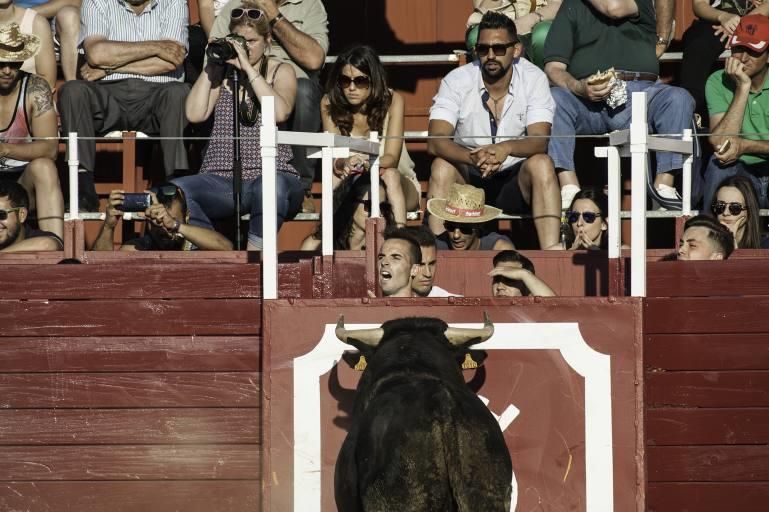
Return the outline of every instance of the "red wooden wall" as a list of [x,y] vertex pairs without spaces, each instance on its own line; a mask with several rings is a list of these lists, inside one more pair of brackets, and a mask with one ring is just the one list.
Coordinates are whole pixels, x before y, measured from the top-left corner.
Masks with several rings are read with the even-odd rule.
[[763,259],[720,262],[654,263],[649,265],[648,297],[645,307],[645,382],[647,465],[647,508],[651,511],[764,511],[769,497],[769,324],[769,261]]

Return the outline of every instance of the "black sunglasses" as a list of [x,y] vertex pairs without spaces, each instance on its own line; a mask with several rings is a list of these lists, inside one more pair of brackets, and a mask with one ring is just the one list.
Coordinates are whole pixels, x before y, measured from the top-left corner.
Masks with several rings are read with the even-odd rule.
[[354,84],[356,88],[361,89],[369,89],[371,81],[370,77],[363,75],[352,77],[341,74],[338,79],[338,85],[343,89],[349,88],[351,84]]
[[712,210],[715,215],[722,215],[726,210],[728,208],[730,214],[734,216],[738,215],[743,211],[747,210],[747,207],[738,202],[731,202],[727,203],[723,201],[714,201],[711,206]]
[[231,11],[231,19],[235,20],[239,19],[245,15],[252,20],[259,20],[263,15],[263,11],[258,9],[252,9],[236,8]]
[[12,212],[17,212],[22,208],[18,207],[17,208],[13,208],[5,210],[0,209],[0,221],[4,221],[8,219],[9,214]]
[[581,215],[585,222],[585,223],[590,224],[594,223],[601,215],[600,213],[586,211],[586,212],[569,211],[566,212],[568,221],[571,224],[578,222]]
[[508,48],[515,46],[518,43],[514,42],[508,42],[510,43],[490,44],[492,45],[478,43],[475,47],[476,54],[479,56],[486,56],[490,48],[493,51],[494,55],[498,57],[504,56],[506,53]]
[[451,233],[458,229],[462,233],[466,235],[474,234],[473,233],[476,227],[470,224],[447,222],[445,224],[445,229],[450,233]]

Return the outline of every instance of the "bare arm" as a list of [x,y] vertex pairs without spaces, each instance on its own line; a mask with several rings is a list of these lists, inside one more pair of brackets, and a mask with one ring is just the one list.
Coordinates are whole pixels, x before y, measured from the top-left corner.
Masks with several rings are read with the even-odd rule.
[[[299,30],[288,20],[284,18],[273,25],[273,35],[280,43],[294,62],[303,68],[312,71],[318,70],[323,66],[325,59],[325,52],[319,43],[311,36]],[[273,20],[278,16],[279,12],[274,0],[255,0],[269,20]]]
[[185,102],[185,113],[189,121],[193,123],[198,123],[204,121],[210,117],[218,100],[224,71],[222,66],[215,64],[209,61],[191,89]]
[[[186,55],[186,49],[178,42],[169,40],[157,41],[129,42],[110,41],[103,37],[91,37],[84,42],[84,46],[88,63],[91,67],[106,69],[116,69],[140,61],[158,62],[150,60],[156,57],[173,65],[173,70],[181,65]],[[164,65],[156,74],[162,74],[168,72],[168,68]]]
[[[295,71],[290,65],[282,65],[277,61],[271,61],[266,72],[268,76],[272,74],[277,66],[274,82],[271,86],[267,81],[267,77],[261,76],[256,69],[249,64],[245,69],[249,86],[254,92],[261,103],[263,97],[272,95],[275,99],[275,110],[276,122],[280,123],[285,121],[290,117],[293,110],[296,96],[297,83]],[[244,53],[245,62],[247,62],[247,58]]]
[[113,251],[114,247],[114,231],[120,217],[123,213],[115,207],[123,203],[124,190],[112,190],[108,199],[105,215],[105,219],[97,238],[90,250],[97,251]]
[[526,34],[530,33],[534,26],[539,22],[553,20],[561,5],[561,0],[551,0],[545,5],[535,11],[515,19],[515,24],[519,35],[520,34]]
[[709,138],[710,142],[716,147],[720,146],[728,137],[723,136],[727,134],[732,134],[732,137],[741,131],[745,110],[749,95],[751,82],[744,70],[744,65],[737,59],[733,57],[729,57],[725,64],[725,73],[735,81],[736,85],[733,98],[726,113],[720,114],[712,115],[710,119],[711,129],[712,134]]
[[40,237],[28,238],[23,240],[1,250],[0,251],[9,253],[22,252],[47,251],[57,251],[62,250],[62,247],[58,240],[49,236],[38,236]]
[[64,7],[71,6],[75,8],[80,9],[81,4],[80,0],[49,0],[48,2],[38,5],[33,8],[37,13],[44,17],[49,19],[54,17],[58,11]]
[[34,137],[50,137],[52,140],[35,140],[31,142],[19,143],[0,143],[0,156],[9,157],[24,161],[31,161],[37,158],[48,158],[55,161],[58,151],[58,143],[55,139],[58,135],[56,114],[54,110],[51,90],[46,81],[41,77],[30,75],[27,85],[28,89],[25,107],[31,116],[30,123],[31,131]]
[[591,5],[602,14],[610,18],[616,19],[620,19],[636,15],[638,12],[638,7],[634,0],[588,0]]
[[610,93],[611,87],[609,82],[597,85],[588,85],[586,79],[578,80],[567,71],[567,65],[561,62],[552,61],[545,64],[545,71],[551,83],[557,86],[567,89],[577,96],[586,98],[592,101],[601,101]]
[[49,23],[43,16],[35,16],[33,24],[32,32],[40,38],[40,48],[35,58],[35,64],[36,74],[44,78],[52,90],[55,88],[57,76],[57,66],[55,58],[53,39]]
[[529,289],[531,296],[556,296],[555,292],[543,281],[534,274],[527,270],[522,268],[496,267],[488,275],[492,277],[500,275],[510,279],[521,281]]
[[214,9],[214,4],[212,0],[198,0],[198,11],[200,19],[200,23],[207,37],[210,36],[215,18]]
[[675,7],[675,0],[655,0],[656,26],[657,36],[666,42],[658,41],[655,47],[656,55],[658,59],[662,56],[667,49],[674,35],[672,32]]
[[232,250],[233,246],[229,239],[225,237],[220,233],[211,229],[182,223],[177,231],[193,244],[201,250]]
[[429,120],[428,133],[429,137],[427,145],[428,153],[432,156],[442,158],[454,164],[458,163],[470,165],[475,165],[475,161],[472,159],[471,150],[454,142],[453,137],[455,127],[445,120]]
[[384,143],[384,152],[380,159],[380,168],[397,168],[399,163],[404,142],[402,138],[404,131],[404,101],[402,96],[398,92],[393,92],[392,101],[388,113],[388,130],[386,134],[387,138]]
[[536,154],[547,152],[548,142],[548,138],[551,132],[551,123],[539,122],[527,126],[527,135],[536,137],[528,137],[520,139],[504,141],[493,145],[501,148],[503,153],[498,156],[505,156],[498,161],[503,162],[508,155],[527,158]]

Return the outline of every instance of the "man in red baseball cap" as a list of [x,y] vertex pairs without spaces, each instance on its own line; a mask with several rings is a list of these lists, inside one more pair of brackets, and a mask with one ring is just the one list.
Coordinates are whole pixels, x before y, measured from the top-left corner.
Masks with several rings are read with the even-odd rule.
[[750,15],[742,17],[729,42],[733,55],[725,60],[725,69],[711,74],[706,85],[706,97],[710,118],[711,135],[709,139],[716,150],[707,167],[705,177],[704,207],[709,209],[721,180],[736,175],[744,175],[752,181],[762,208],[769,208],[767,190],[769,183],[769,95],[769,85],[767,74],[769,67],[769,18],[763,15]]

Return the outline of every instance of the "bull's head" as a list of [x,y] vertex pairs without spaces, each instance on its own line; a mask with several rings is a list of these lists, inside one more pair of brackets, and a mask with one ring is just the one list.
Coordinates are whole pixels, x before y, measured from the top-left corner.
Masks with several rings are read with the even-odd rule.
[[[381,341],[384,334],[384,328],[347,330],[344,326],[344,316],[340,315],[335,332],[340,341],[355,346],[361,353],[360,359],[354,366],[356,370],[362,371],[366,365],[365,355],[373,351]],[[448,341],[456,347],[467,347],[487,340],[494,334],[494,327],[487,313],[484,311],[484,325],[481,329],[473,328],[463,328],[447,327],[444,334]],[[468,352],[462,365],[463,368],[475,368],[479,365]]]

